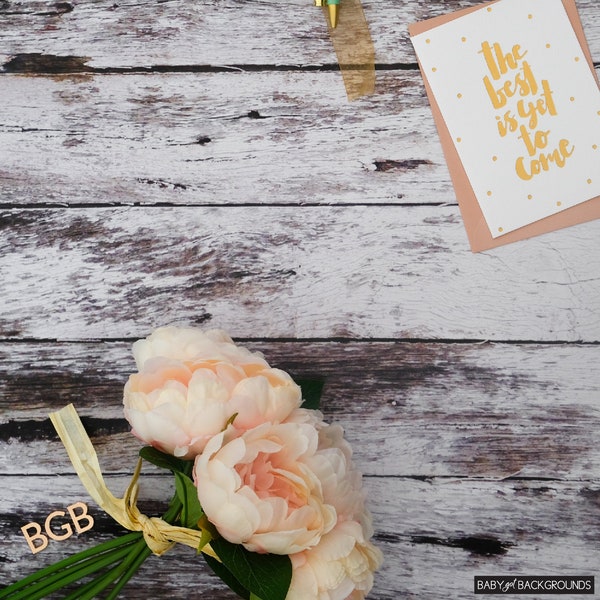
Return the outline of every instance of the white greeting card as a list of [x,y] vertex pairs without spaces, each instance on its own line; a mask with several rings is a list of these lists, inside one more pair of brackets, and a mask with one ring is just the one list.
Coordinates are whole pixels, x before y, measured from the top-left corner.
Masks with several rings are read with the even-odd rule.
[[497,237],[591,199],[600,195],[600,90],[561,0],[501,0],[412,37],[416,52],[492,236]]

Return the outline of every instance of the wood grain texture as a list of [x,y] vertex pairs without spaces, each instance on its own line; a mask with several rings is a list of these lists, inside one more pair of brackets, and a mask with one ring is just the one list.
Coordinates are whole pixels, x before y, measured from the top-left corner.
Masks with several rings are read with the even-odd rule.
[[222,326],[238,337],[294,337],[491,339],[496,340],[599,341],[600,333],[599,253],[589,253],[599,235],[600,220],[478,256],[469,252],[457,207],[279,207],[163,208],[6,210],[0,214],[0,269],[4,306],[0,328],[2,337],[75,339],[138,337],[153,327],[177,321]]
[[144,205],[323,204],[455,204],[456,200],[419,71],[378,71],[379,88],[376,94],[348,104],[339,74],[326,72],[306,73],[269,72],[265,73],[175,73],[144,75],[64,75],[50,77],[9,75],[1,76],[3,109],[0,119],[0,140],[3,150],[0,166],[1,205],[140,204]]
[[[497,479],[515,475],[548,479],[593,480],[600,477],[600,412],[597,404],[600,375],[596,368],[598,346],[409,343],[255,342],[249,347],[264,352],[270,363],[286,370],[298,378],[325,378],[322,406],[327,420],[341,424],[355,449],[355,461],[366,475],[384,477],[484,477]],[[47,419],[48,412],[73,402],[83,416],[107,472],[124,473],[123,457],[129,457],[126,467],[132,469],[140,442],[131,435],[122,413],[122,388],[134,366],[128,342],[96,344],[3,344],[0,348],[0,473],[40,475],[71,472],[68,459]]]
[[1,76],[3,107],[0,130],[3,155],[0,165],[1,203],[13,205],[102,203],[107,204],[243,204],[454,203],[455,200],[419,72],[387,71],[377,73],[382,87],[378,94],[348,104],[339,73],[226,73],[127,75],[88,75],[47,77]]
[[[368,492],[375,523],[375,540],[386,556],[370,600],[472,598],[473,575],[499,574],[600,575],[600,370],[599,221],[477,255],[471,255],[407,30],[409,23],[477,4],[479,0],[363,2],[376,48],[376,95],[348,104],[322,17],[310,0],[285,0],[285,16],[276,0],[175,0],[125,3],[105,0],[0,0],[0,523],[0,587],[44,565],[119,534],[119,528],[87,498],[46,415],[72,401],[84,417],[112,491],[124,492],[140,446],[122,415],[122,387],[134,365],[129,345],[159,325],[173,322],[224,328],[295,377],[324,377],[323,409],[327,420],[344,426]],[[186,548],[177,548],[161,559],[151,558],[121,596],[130,600],[201,597],[228,600],[235,598]],[[94,529],[32,556],[18,528],[85,498],[97,520]],[[142,484],[142,509],[159,515],[172,493],[171,478],[148,466]],[[600,61],[600,15],[597,0],[576,0],[595,62]]]
[[[376,540],[387,557],[370,598],[381,600],[401,597],[434,599],[470,597],[474,574],[590,573],[597,567],[600,532],[596,519],[600,494],[597,391],[596,346],[414,343],[252,342],[250,348],[264,352],[269,361],[299,377],[325,377],[323,408],[328,420],[342,424],[355,450],[354,459],[364,473],[376,527]],[[1,346],[0,429],[0,522],[6,537],[0,543],[1,581],[12,581],[18,576],[118,533],[116,526],[95,511],[98,521],[92,534],[51,547],[34,560],[20,536],[19,526],[86,497],[48,423],[45,413],[72,401],[78,405],[96,446],[111,489],[123,493],[139,447],[121,416],[120,397],[123,383],[133,365],[128,343],[12,343]],[[221,600],[234,597],[199,565],[182,581],[179,571],[196,560],[186,549],[178,549],[161,560],[150,559],[124,597],[131,598],[182,596],[190,590]],[[171,492],[170,477],[154,477],[152,467],[146,469],[142,494],[145,510],[158,514]]]
[[[109,0],[74,0],[70,2],[4,0],[0,6],[1,31],[0,64],[19,54],[42,52],[48,55],[80,57],[80,65],[98,68],[150,67],[156,65],[319,65],[336,63],[335,55],[328,39],[324,19],[312,2],[305,0],[286,0],[284,14],[277,0],[201,0],[190,3],[185,0],[151,3],[140,2],[126,3]],[[375,0],[362,0],[375,47],[378,64],[415,63],[416,59],[408,36],[407,27],[410,23],[478,4],[477,0],[438,0],[430,2],[415,0],[382,3]],[[592,52],[597,61],[600,56],[600,21],[596,0],[577,0]]]
[[[384,553],[385,560],[370,598],[378,600],[393,600],[399,597],[436,599],[441,595],[450,598],[472,598],[473,576],[496,574],[588,574],[595,571],[600,560],[600,527],[596,516],[600,505],[600,482],[537,482],[517,480],[481,481],[435,479],[427,482],[403,478],[367,478],[364,483],[370,494],[370,505],[376,526],[375,540]],[[0,538],[0,584],[118,534],[121,530],[95,509],[74,476],[13,479],[12,501],[0,498],[0,518],[5,524],[6,537]],[[160,559],[151,557],[123,596],[131,600],[207,594],[220,600],[236,598],[209,574],[202,561],[186,548],[177,548]],[[61,543],[52,542],[46,550],[33,558],[18,528],[32,520],[40,520],[53,510],[60,510],[72,502],[88,499],[90,512],[97,520],[93,530]],[[141,504],[149,514],[159,513],[172,492],[170,478],[145,475]],[[110,477],[107,484],[114,490],[124,489],[128,481],[126,477]]]

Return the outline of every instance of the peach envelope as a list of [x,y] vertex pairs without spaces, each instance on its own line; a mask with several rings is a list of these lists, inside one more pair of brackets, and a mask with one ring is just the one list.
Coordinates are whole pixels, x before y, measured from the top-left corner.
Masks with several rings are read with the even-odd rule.
[[[459,205],[472,251],[478,252],[581,223],[600,218],[600,197],[597,197],[522,227],[499,237],[493,239],[449,132],[427,79],[425,72],[421,69],[426,89]],[[498,0],[410,25],[409,32],[411,36],[417,35],[450,21],[497,2]],[[562,0],[564,6],[591,69],[595,76],[593,62],[574,0]]]

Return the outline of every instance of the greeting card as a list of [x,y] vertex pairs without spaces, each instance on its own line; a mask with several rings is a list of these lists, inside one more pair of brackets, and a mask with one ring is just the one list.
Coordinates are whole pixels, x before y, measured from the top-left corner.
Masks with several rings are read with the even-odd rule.
[[573,0],[499,0],[412,26],[410,30],[448,162],[472,248],[477,251],[595,218],[600,216],[600,91]]

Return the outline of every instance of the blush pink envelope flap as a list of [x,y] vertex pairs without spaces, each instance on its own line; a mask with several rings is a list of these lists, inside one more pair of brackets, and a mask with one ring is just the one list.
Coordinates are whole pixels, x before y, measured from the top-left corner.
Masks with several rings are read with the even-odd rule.
[[[493,239],[468,178],[426,77],[422,69],[424,83],[440,138],[472,251],[478,252],[588,221],[600,218],[600,196],[535,222],[499,237]],[[411,36],[416,35],[494,3],[487,3],[410,25],[409,32]],[[574,0],[562,0],[563,4],[592,71],[595,74],[592,58],[586,41],[584,32]]]

